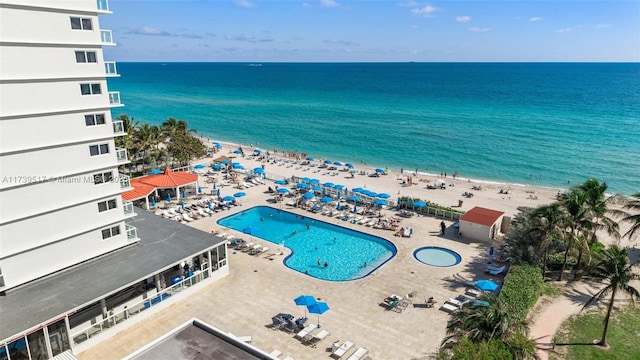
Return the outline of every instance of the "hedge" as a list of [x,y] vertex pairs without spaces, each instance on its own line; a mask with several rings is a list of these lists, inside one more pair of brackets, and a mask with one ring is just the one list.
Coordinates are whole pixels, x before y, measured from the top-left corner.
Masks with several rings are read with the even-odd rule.
[[539,268],[528,264],[513,264],[509,269],[508,273],[505,278],[504,283],[500,292],[499,297],[510,309],[518,319],[525,319],[530,309],[534,306],[541,294],[543,283],[543,278]]

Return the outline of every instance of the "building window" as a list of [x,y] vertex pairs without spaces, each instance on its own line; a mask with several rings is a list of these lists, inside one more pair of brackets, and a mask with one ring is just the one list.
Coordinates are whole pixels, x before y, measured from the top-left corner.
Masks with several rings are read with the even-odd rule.
[[76,62],[79,63],[97,63],[97,59],[96,52],[94,51],[75,51]]
[[109,152],[109,144],[101,144],[97,145],[90,145],[90,155],[93,156],[101,155],[110,153]]
[[105,125],[106,123],[105,115],[106,114],[103,113],[99,114],[93,114],[85,115],[85,122],[86,126]]
[[86,83],[84,84],[80,84],[81,90],[81,94],[84,95],[92,95],[101,94],[101,84],[98,83],[94,84],[90,84]]
[[91,18],[70,17],[71,23],[71,27],[72,29],[81,30],[92,30],[92,22]]
[[99,212],[103,212],[109,210],[114,209],[117,207],[117,203],[115,199],[110,199],[112,200],[103,201],[98,203],[98,208]]
[[105,183],[112,182],[113,178],[113,176],[112,172],[107,172],[103,173],[93,174],[94,182],[94,184],[97,185]]
[[115,226],[110,228],[104,229],[102,231],[102,236],[103,240],[112,237],[119,235],[120,235],[120,226]]

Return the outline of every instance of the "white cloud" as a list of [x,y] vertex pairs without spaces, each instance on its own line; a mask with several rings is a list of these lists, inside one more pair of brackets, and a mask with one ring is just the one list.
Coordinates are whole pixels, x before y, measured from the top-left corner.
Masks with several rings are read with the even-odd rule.
[[257,6],[253,3],[247,0],[234,0],[234,2],[237,6],[245,8],[253,8]]
[[456,16],[456,21],[464,23],[467,22],[468,22],[472,19],[468,16],[458,16],[457,18]]
[[410,28],[413,29],[418,29],[419,27],[419,25],[411,25]]
[[255,37],[251,35],[240,34],[238,35],[224,35],[224,39],[226,40],[233,41],[241,41],[252,42],[256,42],[256,38]]
[[332,39],[322,41],[325,43],[341,45],[348,46],[357,46],[358,44],[354,42],[351,42],[342,40]]
[[150,27],[146,26],[144,26],[130,31],[127,33],[134,34],[142,35],[163,36],[172,36],[174,35],[170,33],[165,31]]
[[531,22],[536,22],[544,20],[540,17],[530,17],[529,20]]
[[334,0],[320,0],[320,5],[323,7],[329,8],[338,7],[340,6],[340,4]]
[[491,30],[488,28],[470,27],[472,28],[467,29],[472,32],[487,32]]
[[556,33],[566,33],[571,32],[581,27],[580,25],[573,27],[569,27],[555,30]]
[[411,12],[414,16],[418,16],[429,17],[433,16],[432,14],[438,10],[437,8],[430,5],[426,5],[424,6],[425,7],[412,9]]
[[610,24],[598,24],[593,27],[598,28],[600,29],[603,28],[607,28],[613,26]]

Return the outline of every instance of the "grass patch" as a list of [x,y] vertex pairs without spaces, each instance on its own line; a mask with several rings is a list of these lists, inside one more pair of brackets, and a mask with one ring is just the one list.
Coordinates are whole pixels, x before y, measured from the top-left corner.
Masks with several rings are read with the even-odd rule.
[[559,284],[547,283],[543,283],[541,293],[546,296],[553,298],[560,296],[563,292],[563,286],[557,285]]
[[640,307],[627,307],[620,310],[614,310],[611,317],[607,337],[608,348],[602,348],[591,344],[596,340],[601,339],[605,310],[596,310],[572,316],[569,320],[565,321],[556,335],[556,343],[573,344],[575,345],[560,345],[555,347],[555,354],[551,354],[551,359],[581,360],[628,359],[640,359],[640,346],[638,346],[638,339],[640,335]]

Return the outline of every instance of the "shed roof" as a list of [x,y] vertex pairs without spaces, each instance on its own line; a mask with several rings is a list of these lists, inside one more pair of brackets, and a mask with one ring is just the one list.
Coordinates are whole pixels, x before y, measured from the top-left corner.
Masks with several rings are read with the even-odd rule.
[[157,188],[174,188],[197,183],[198,175],[187,172],[173,172],[167,167],[162,174],[150,175],[134,179],[131,180],[131,185],[134,189],[122,193],[123,199],[129,201],[135,200],[146,197]]
[[494,224],[499,218],[505,214],[504,212],[494,210],[480,207],[475,207],[470,210],[464,213],[460,220],[485,226],[490,226]]

